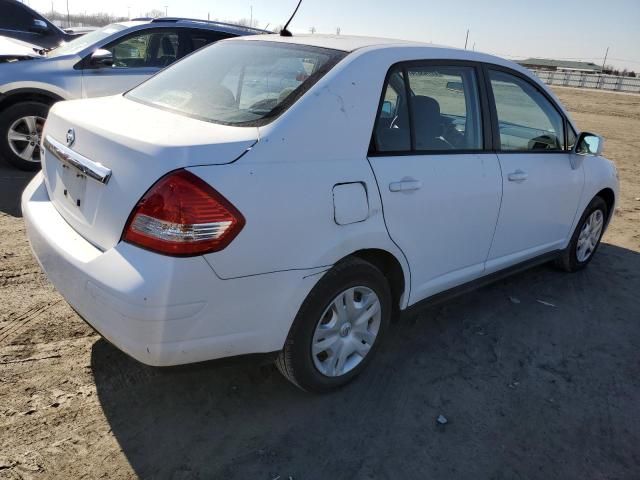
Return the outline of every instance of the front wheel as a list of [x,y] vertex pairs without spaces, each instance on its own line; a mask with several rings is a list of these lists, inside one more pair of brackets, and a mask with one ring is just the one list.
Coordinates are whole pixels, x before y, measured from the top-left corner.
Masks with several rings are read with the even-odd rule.
[[40,146],[42,130],[50,107],[43,103],[31,101],[14,104],[0,113],[0,155],[17,168],[30,171],[38,170],[40,166],[41,156]]
[[601,197],[597,196],[590,202],[577,225],[577,226],[567,248],[557,262],[558,266],[568,272],[574,272],[586,267],[593,257],[600,243],[608,216],[608,207],[605,201]]
[[391,292],[386,278],[374,265],[357,258],[349,258],[337,264],[321,279],[308,296],[295,319],[284,347],[276,361],[276,365],[283,375],[301,389],[319,392],[326,392],[343,386],[356,377],[370,362],[389,324],[391,311]]

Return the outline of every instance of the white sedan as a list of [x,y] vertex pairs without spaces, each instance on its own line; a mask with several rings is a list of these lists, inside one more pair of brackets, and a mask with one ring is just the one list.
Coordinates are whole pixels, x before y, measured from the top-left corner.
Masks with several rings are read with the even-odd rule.
[[189,56],[122,96],[56,103],[43,132],[43,169],[23,192],[22,207],[33,251],[53,284],[80,315],[115,346],[147,365],[168,366],[244,354],[276,352],[280,371],[303,390],[326,391],[348,383],[368,365],[388,330],[391,317],[406,309],[533,264],[553,260],[566,271],[578,271],[591,261],[613,212],[619,190],[615,165],[601,156],[602,138],[579,132],[554,95],[528,71],[511,62],[483,54],[416,43],[344,36],[268,36],[224,40]]

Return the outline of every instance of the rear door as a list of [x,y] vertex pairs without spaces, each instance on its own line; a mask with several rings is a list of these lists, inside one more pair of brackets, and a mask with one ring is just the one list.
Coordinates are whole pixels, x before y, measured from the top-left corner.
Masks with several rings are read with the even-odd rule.
[[464,62],[413,62],[392,68],[388,76],[376,123],[369,160],[375,174],[383,203],[385,221],[391,237],[407,257],[411,271],[411,304],[431,295],[481,276],[490,247],[499,212],[501,196],[501,175],[497,156],[484,148],[489,144],[488,111],[480,67]]
[[584,173],[582,167],[574,168],[570,159],[571,141],[567,138],[576,136],[571,129],[568,136],[565,131],[571,128],[551,98],[525,77],[515,72],[497,67],[488,67],[487,74],[495,124],[495,142],[503,174],[503,200],[495,237],[487,263],[487,272],[494,271],[562,247],[570,233],[570,227],[575,216],[584,183]]
[[95,97],[111,95],[121,93],[132,88],[175,61],[184,55],[184,38],[178,29],[164,28],[140,31],[127,35],[104,47],[112,52],[114,59],[113,66],[103,66],[93,65],[88,57],[83,63],[83,97]]

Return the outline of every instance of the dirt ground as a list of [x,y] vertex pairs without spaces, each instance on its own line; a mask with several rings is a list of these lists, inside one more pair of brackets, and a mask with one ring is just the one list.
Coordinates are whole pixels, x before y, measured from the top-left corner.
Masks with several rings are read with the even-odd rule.
[[[601,250],[588,269],[572,276],[541,266],[396,323],[373,365],[357,382],[328,397],[305,394],[286,382],[270,364],[249,357],[167,370],[150,369],[132,360],[102,340],[77,317],[47,281],[30,254],[18,208],[18,195],[30,177],[3,166],[0,171],[0,479],[43,478],[292,479],[640,479],[640,150],[640,96],[558,88],[557,93],[570,109],[580,128],[601,133],[607,138],[605,154],[617,162],[622,180],[622,196]],[[443,427],[435,421],[440,414],[449,420]]]

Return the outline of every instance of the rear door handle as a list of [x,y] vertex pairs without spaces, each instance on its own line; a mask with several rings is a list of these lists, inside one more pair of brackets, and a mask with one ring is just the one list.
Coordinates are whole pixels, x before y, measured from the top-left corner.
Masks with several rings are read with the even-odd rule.
[[521,183],[527,180],[529,174],[519,169],[514,172],[510,173],[508,176],[508,180],[512,182]]
[[418,180],[401,180],[403,181],[393,182],[389,184],[389,190],[392,192],[405,192],[419,190],[422,186],[422,182]]

